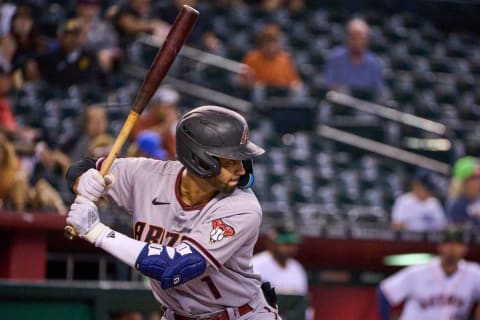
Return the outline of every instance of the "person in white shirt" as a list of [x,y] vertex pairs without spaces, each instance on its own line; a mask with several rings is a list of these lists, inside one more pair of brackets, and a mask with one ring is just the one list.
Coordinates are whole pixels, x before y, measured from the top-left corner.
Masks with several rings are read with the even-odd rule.
[[307,308],[308,283],[306,271],[300,263],[292,257],[296,255],[300,241],[300,237],[294,232],[292,227],[287,225],[283,225],[273,228],[269,233],[267,239],[267,250],[256,254],[252,259],[253,268],[256,273],[260,274],[262,278],[262,282],[269,282],[279,297],[279,311],[283,320],[293,319],[298,320],[303,318],[313,312]]
[[463,232],[455,228],[444,231],[442,242],[438,246],[439,257],[425,264],[408,267],[392,275],[381,282],[378,291],[378,306],[382,320],[391,320],[391,307],[405,303],[399,320],[455,320],[480,319],[480,308],[474,305],[480,301],[480,266],[476,263],[463,260],[468,249]]
[[436,192],[438,183],[434,174],[430,171],[423,169],[418,169],[413,179],[411,191],[398,197],[395,201],[392,212],[392,228],[395,230],[402,230],[422,232],[429,231],[438,231],[444,229],[447,223],[443,207],[439,201],[434,195]]

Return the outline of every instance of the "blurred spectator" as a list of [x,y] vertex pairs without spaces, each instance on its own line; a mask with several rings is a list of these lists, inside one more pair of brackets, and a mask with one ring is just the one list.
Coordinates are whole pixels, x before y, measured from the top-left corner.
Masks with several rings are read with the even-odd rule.
[[347,40],[345,46],[334,49],[332,53],[327,60],[324,72],[326,85],[331,89],[338,90],[346,90],[344,89],[370,91],[378,95],[384,94],[385,86],[382,68],[381,64],[377,56],[368,50],[368,41],[369,27],[365,20],[356,18],[349,21],[346,28],[346,34]]
[[284,304],[282,309],[282,301],[279,301],[279,313],[283,319],[305,319],[307,306],[308,285],[306,272],[301,264],[293,258],[297,252],[300,239],[290,226],[282,225],[270,231],[267,240],[267,250],[256,254],[252,259],[252,264],[255,272],[261,275],[262,282],[269,282],[281,300],[282,296],[286,296]]
[[0,134],[4,134],[8,136],[16,139],[25,143],[31,143],[39,134],[39,130],[33,128],[27,127],[20,127],[17,123],[14,117],[9,99],[8,94],[12,87],[12,75],[0,66]]
[[479,162],[476,158],[469,156],[460,159],[454,164],[453,173],[451,194],[446,207],[447,216],[450,222],[480,231],[480,167]]
[[11,34],[7,34],[0,38],[0,68],[2,68],[4,72],[6,71],[10,72],[13,68],[13,59],[15,54],[16,48],[15,40]]
[[473,318],[469,317],[472,307],[479,300],[480,278],[480,269],[478,264],[463,260],[469,248],[464,240],[463,233],[458,230],[448,230],[443,234],[443,238],[437,249],[440,256],[425,264],[407,267],[391,276],[381,282],[378,292],[379,309],[382,320],[391,320],[391,307],[404,303],[401,319],[479,319],[479,313]]
[[68,188],[64,178],[67,170],[71,163],[70,159],[64,154],[57,150],[52,150],[43,142],[39,142],[36,147],[35,157],[36,161],[30,181],[35,188],[37,196],[37,201],[39,201],[41,206],[56,210],[60,214],[67,214],[67,209],[60,195],[57,191],[63,191],[68,195]]
[[129,311],[125,312],[122,312],[116,313],[112,315],[111,320],[144,320],[144,319],[143,315],[139,312],[133,311]]
[[423,169],[418,169],[413,179],[410,192],[407,193],[397,198],[393,206],[392,215],[392,228],[395,230],[402,230],[422,232],[429,231],[435,231],[443,229],[447,223],[444,211],[439,200],[434,195],[438,189],[436,178],[433,172]]
[[113,68],[114,62],[120,58],[121,52],[118,46],[118,36],[112,25],[100,18],[101,0],[78,0],[75,8],[77,16],[80,21],[85,33],[85,48],[90,51],[96,53],[99,64],[105,72],[110,72]]
[[63,143],[62,150],[67,153],[73,162],[77,161],[84,158],[89,149],[89,147],[96,137],[106,134],[108,127],[106,110],[101,105],[90,105],[85,109],[82,120],[81,132],[76,132]]
[[179,107],[178,105],[180,97],[177,91],[168,86],[161,86],[156,92],[152,98],[147,108],[146,112],[142,115],[133,129],[131,135],[131,139],[136,139],[141,132],[148,129],[156,132],[160,135],[162,143],[162,148],[166,150],[168,154],[168,159],[175,159],[176,152],[175,141],[175,130],[177,122],[179,118]]
[[12,81],[10,73],[0,66],[0,134],[2,133],[6,134],[10,136],[15,134],[17,127],[17,125],[11,109],[11,106],[8,98],[8,94],[12,86]]
[[201,13],[202,18],[198,19],[187,41],[193,42],[203,49],[212,53],[220,55],[224,55],[224,48],[221,41],[213,31],[213,25],[212,23],[214,18],[209,2],[199,2],[195,0],[173,0],[171,1],[158,2],[157,9],[159,18],[171,25],[175,20],[178,13],[184,5],[188,5],[197,9]]
[[97,136],[89,143],[87,157],[93,158],[97,159],[101,157],[107,157],[113,145],[115,140],[114,137],[108,134],[101,134]]
[[64,23],[58,30],[58,38],[60,47],[53,51],[42,55],[38,57],[37,62],[41,77],[49,83],[63,88],[67,88],[73,85],[92,84],[97,85],[103,81],[101,69],[98,64],[96,56],[85,49],[83,44],[85,35],[80,20],[71,19]]
[[10,26],[11,18],[15,12],[16,8],[15,4],[11,3],[2,3],[4,4],[0,4],[0,37],[2,37],[7,34],[10,30]]
[[145,130],[138,134],[134,144],[131,145],[128,152],[128,157],[144,157],[156,159],[161,160],[167,160],[169,156],[167,151],[163,148],[162,143],[162,139],[160,135],[155,131]]
[[249,68],[245,70],[240,79],[242,87],[251,88],[255,86],[270,86],[288,89],[298,93],[302,91],[303,87],[294,64],[289,54],[282,50],[281,45],[281,32],[278,26],[274,24],[267,24],[261,31],[257,39],[257,48],[247,53],[243,61]]
[[14,145],[4,136],[0,134],[0,208],[9,208],[18,211],[23,211],[26,207],[28,203],[29,189],[26,177],[19,165],[19,161],[15,152]]
[[282,8],[283,0],[262,0],[260,5],[263,10],[267,12],[272,12],[278,10]]
[[17,7],[11,21],[10,33],[15,42],[15,51],[12,60],[12,69],[21,71],[22,79],[20,80],[33,80],[36,76],[34,61],[38,54],[39,54],[46,49],[46,45],[41,37],[35,20],[33,15],[32,8],[26,5],[22,5]]
[[169,30],[168,24],[152,16],[153,12],[150,0],[128,0],[127,3],[119,7],[113,18],[115,27],[119,33],[121,45],[123,48],[127,47],[129,43],[133,42],[136,36],[142,33],[147,33],[158,37],[164,39]]

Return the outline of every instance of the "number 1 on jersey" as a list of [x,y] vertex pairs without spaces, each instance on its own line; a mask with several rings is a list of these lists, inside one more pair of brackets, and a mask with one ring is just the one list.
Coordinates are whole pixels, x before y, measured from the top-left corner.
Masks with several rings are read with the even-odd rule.
[[221,298],[221,295],[218,289],[215,285],[213,281],[209,276],[206,276],[204,277],[200,280],[206,283],[213,295],[215,299],[217,299]]

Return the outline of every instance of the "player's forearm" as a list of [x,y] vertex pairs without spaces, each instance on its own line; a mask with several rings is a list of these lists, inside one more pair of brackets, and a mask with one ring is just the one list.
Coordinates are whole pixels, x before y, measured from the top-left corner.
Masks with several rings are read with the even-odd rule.
[[145,247],[146,243],[141,241],[136,240],[126,236],[121,233],[114,231],[108,227],[106,227],[105,231],[102,232],[95,242],[96,246],[101,248],[112,255],[117,258],[131,267],[135,267],[135,264],[143,248]]

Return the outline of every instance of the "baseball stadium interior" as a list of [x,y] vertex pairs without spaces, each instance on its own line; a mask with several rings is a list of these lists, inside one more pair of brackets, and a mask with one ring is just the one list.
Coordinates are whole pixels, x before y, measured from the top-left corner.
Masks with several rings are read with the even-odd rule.
[[[295,247],[290,256],[302,264],[308,277],[307,294],[277,292],[282,319],[371,320],[381,319],[377,291],[382,280],[407,266],[429,262],[435,255],[444,229],[461,227],[463,240],[470,249],[464,259],[480,263],[480,164],[477,160],[480,144],[480,2],[473,0],[405,0],[401,1],[343,0],[160,0],[17,0],[0,2],[0,231],[0,319],[160,319],[161,307],[152,296],[147,278],[106,253],[78,239],[67,240],[63,234],[67,212],[75,197],[64,178],[69,165],[83,157],[106,157],[123,124],[145,76],[181,6],[187,4],[199,10],[200,18],[145,112],[150,117],[134,130],[119,157],[149,157],[162,160],[175,160],[175,125],[180,115],[200,105],[217,105],[230,108],[244,115],[250,126],[249,138],[267,151],[254,160],[254,190],[263,209],[263,222],[255,253],[271,249],[279,238]],[[131,218],[123,209],[100,201],[100,219],[117,231],[133,237]],[[287,227],[295,238],[270,236],[272,228]],[[392,308],[392,319],[399,319],[403,305]],[[137,27],[126,24],[126,17],[138,19]],[[466,319],[480,319],[473,308]],[[348,59],[360,59],[356,65]]]

